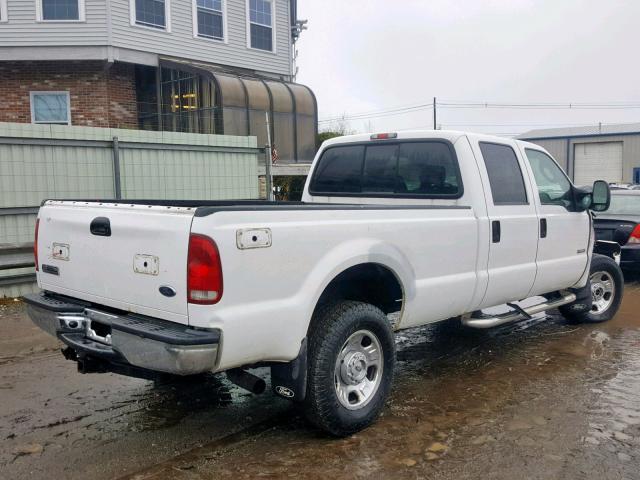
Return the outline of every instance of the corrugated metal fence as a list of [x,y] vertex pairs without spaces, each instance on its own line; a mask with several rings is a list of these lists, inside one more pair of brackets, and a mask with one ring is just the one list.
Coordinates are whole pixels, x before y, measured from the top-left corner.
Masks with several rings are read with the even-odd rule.
[[48,198],[100,198],[207,199],[255,199],[259,196],[258,162],[264,160],[263,150],[257,148],[256,137],[244,137],[61,126],[0,123],[0,298],[22,295],[34,290],[33,266],[23,266],[30,255],[36,214],[41,201]]

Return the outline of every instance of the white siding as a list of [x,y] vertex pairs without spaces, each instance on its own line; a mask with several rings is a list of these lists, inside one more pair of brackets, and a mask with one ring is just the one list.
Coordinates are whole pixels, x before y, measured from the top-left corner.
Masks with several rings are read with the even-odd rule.
[[107,29],[105,0],[86,0],[85,7],[85,22],[36,22],[36,0],[8,0],[8,22],[0,24],[0,47],[65,46],[107,46]]
[[[8,22],[0,24],[0,47],[23,47],[108,46],[177,58],[236,67],[288,76],[291,72],[291,43],[289,13],[289,0],[275,0],[275,53],[247,48],[247,20],[245,0],[227,0],[227,43],[194,37],[192,0],[171,0],[170,5],[171,32],[131,25],[130,0],[86,0],[86,22],[36,22],[36,0],[8,0]],[[109,16],[107,11],[108,3],[111,7]],[[110,17],[111,29],[107,28]]]
[[192,0],[171,0],[171,32],[140,27],[131,26],[129,0],[112,0],[113,46],[128,48],[179,58],[183,58],[268,72],[290,75],[290,55],[289,10],[288,0],[276,0],[276,13],[275,20],[277,53],[265,52],[247,48],[246,0],[227,0],[227,43],[200,38],[194,38]]

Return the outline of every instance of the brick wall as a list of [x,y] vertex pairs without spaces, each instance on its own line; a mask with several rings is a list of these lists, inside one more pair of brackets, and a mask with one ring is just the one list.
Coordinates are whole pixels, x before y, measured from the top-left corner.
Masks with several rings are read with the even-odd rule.
[[3,107],[0,111],[0,122],[31,123],[30,98],[29,91],[70,91],[72,125],[79,126],[122,128],[138,128],[134,64],[115,63],[110,66],[103,62],[85,61],[51,62],[0,62],[0,97],[3,101]]

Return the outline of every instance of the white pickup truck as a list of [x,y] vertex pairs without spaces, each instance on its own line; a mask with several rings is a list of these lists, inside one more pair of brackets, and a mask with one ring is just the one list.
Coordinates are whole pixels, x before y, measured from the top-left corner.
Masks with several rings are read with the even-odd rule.
[[[37,218],[35,250],[39,293],[24,297],[33,321],[66,344],[65,356],[77,362],[80,372],[115,372],[147,378],[159,373],[185,375],[227,371],[231,380],[253,391],[264,389],[264,382],[245,370],[257,366],[271,366],[271,388],[280,395],[302,403],[310,420],[333,435],[347,435],[368,426],[380,412],[391,389],[395,359],[394,331],[457,317],[467,327],[489,328],[558,307],[569,320],[596,322],[610,319],[619,308],[624,282],[615,260],[595,253],[591,211],[607,210],[610,196],[608,184],[598,181],[590,191],[575,188],[545,149],[533,144],[503,138],[449,131],[420,131],[342,137],[325,142],[316,157],[301,202],[100,200],[44,200]],[[505,312],[495,316],[481,310],[505,304]]]

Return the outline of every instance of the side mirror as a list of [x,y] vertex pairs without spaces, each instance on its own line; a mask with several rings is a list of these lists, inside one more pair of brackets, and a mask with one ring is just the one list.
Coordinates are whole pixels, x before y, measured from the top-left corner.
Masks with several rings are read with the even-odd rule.
[[602,180],[598,180],[594,182],[592,192],[590,209],[594,211],[599,212],[605,211],[609,208],[611,195],[610,190],[608,183]]

